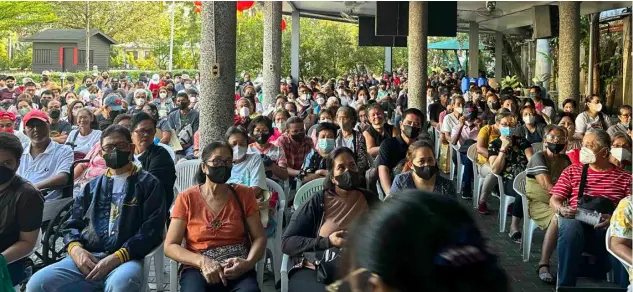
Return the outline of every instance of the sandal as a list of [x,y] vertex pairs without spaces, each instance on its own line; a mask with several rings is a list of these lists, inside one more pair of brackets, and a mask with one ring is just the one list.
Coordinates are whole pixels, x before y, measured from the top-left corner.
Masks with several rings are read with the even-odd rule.
[[522,236],[521,232],[517,231],[508,235],[515,243],[521,243],[521,240]]
[[[547,264],[542,264],[540,265],[539,265],[536,271],[537,274],[540,280],[545,283],[550,284],[554,284],[555,282],[555,278],[549,271],[549,265]],[[546,267],[548,268],[548,272],[540,272],[541,268],[544,268],[542,267]]]

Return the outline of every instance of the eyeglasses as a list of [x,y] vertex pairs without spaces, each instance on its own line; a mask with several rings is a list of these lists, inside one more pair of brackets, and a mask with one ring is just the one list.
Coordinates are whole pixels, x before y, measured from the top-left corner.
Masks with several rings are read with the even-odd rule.
[[125,151],[129,150],[130,146],[130,144],[125,142],[121,142],[116,144],[112,144],[102,145],[101,147],[102,151],[107,152],[105,153],[110,153],[114,151],[116,148],[116,150]]
[[562,136],[546,135],[545,138],[553,143],[565,141],[567,140],[566,136]]
[[155,133],[155,129],[138,129],[133,131],[140,136],[153,135]]
[[233,162],[233,160],[231,159],[227,160],[216,159],[212,160],[209,160],[205,161],[211,163],[211,165],[207,165],[207,166],[214,167],[221,166],[225,166],[229,167],[232,166]]

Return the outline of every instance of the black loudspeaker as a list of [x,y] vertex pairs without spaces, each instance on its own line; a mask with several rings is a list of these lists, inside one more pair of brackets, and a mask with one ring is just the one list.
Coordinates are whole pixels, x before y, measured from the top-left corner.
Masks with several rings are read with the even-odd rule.
[[359,17],[358,20],[359,33],[358,36],[358,46],[371,46],[394,47],[407,47],[407,36],[379,36],[375,35],[375,17]]
[[[408,31],[409,1],[395,1],[391,2],[383,1],[376,1],[375,36],[408,36]],[[428,1],[428,36],[434,36],[455,37],[457,34],[457,1]]]
[[559,32],[559,7],[555,5],[544,5],[542,6],[537,6],[533,7],[533,39],[537,39],[557,37]]

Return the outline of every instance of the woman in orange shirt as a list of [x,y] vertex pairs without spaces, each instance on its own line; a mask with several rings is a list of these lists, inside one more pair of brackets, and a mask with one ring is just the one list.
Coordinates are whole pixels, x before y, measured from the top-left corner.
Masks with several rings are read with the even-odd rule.
[[[253,190],[247,186],[226,184],[231,174],[233,155],[232,147],[223,142],[212,142],[203,149],[201,156],[202,162],[196,178],[199,184],[187,189],[177,196],[171,216],[172,220],[165,241],[165,256],[183,264],[180,273],[180,291],[259,291],[254,270],[255,264],[263,255],[266,244],[266,237],[260,219],[257,202]],[[186,246],[180,246],[184,238]]]

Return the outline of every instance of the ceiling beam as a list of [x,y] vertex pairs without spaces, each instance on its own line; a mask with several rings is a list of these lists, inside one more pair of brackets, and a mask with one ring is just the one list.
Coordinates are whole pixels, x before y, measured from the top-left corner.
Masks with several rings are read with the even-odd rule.
[[292,2],[294,1],[286,1],[286,2],[290,7],[292,11],[299,11],[296,7],[296,5]]

